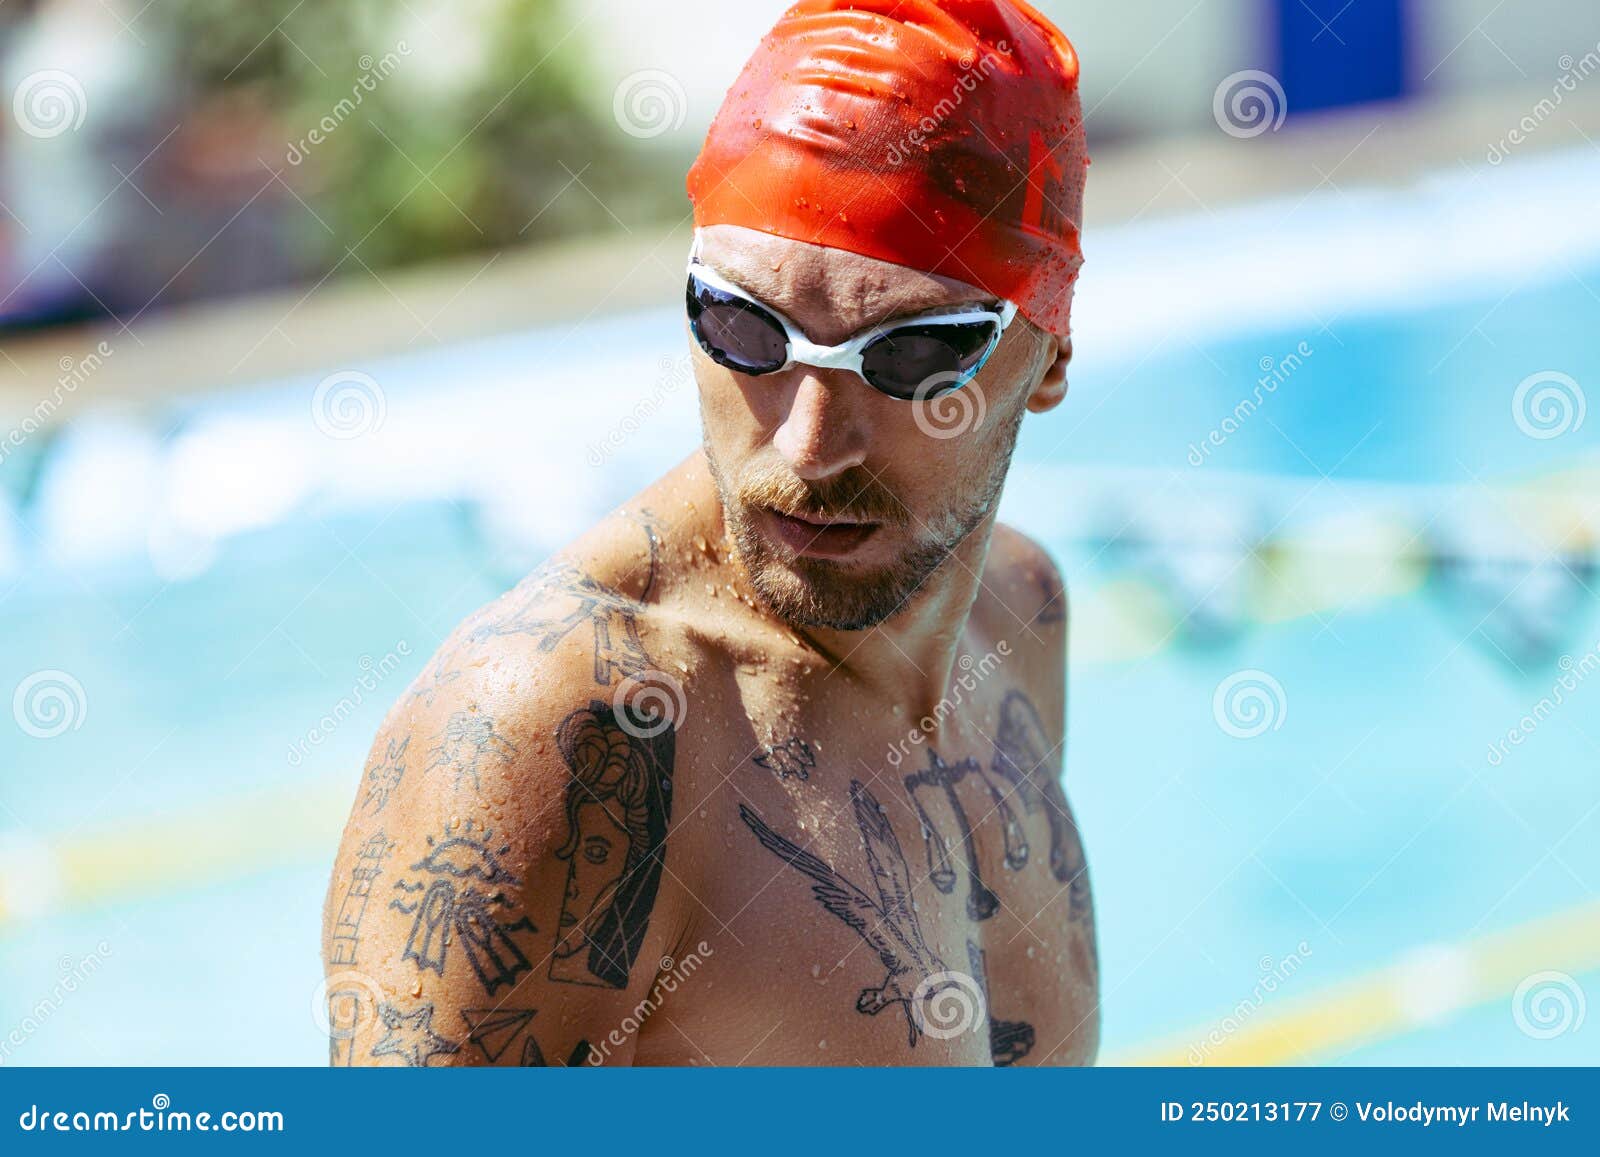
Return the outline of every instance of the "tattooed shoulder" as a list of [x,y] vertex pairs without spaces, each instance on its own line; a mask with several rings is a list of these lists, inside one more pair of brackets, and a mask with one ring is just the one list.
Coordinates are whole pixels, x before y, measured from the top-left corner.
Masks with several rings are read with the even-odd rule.
[[634,549],[616,552],[623,557],[610,560],[601,572],[575,554],[560,554],[541,565],[514,588],[473,614],[448,638],[410,690],[411,699],[431,708],[439,698],[469,686],[473,672],[506,655],[537,661],[571,647],[588,653],[591,682],[602,687],[644,674],[652,665],[641,630],[645,609],[656,592],[661,533],[653,517],[641,510],[619,514],[638,541]]

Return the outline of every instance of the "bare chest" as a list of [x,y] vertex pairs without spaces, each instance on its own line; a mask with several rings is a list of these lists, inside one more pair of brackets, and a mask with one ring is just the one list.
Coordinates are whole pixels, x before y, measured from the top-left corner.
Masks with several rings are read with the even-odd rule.
[[1000,1064],[1081,1061],[1092,1056],[1099,1021],[1093,914],[1083,843],[1059,783],[1061,740],[1021,690],[997,687],[931,732],[888,711],[854,715],[839,703],[788,716],[800,726],[780,740],[757,724],[730,745],[713,729],[704,748],[687,728],[678,763],[689,770],[676,794],[682,817],[669,857],[680,856],[690,932],[676,953],[696,956],[693,982],[673,983],[671,1028],[659,1024],[639,1038],[641,1061],[660,1049],[665,1060],[725,1063]]

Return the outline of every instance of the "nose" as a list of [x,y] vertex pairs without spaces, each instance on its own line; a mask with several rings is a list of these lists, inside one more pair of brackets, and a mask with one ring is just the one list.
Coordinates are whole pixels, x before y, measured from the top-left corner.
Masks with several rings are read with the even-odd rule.
[[867,387],[848,373],[808,369],[797,385],[786,416],[774,435],[773,445],[800,479],[815,482],[865,462],[867,435],[858,392]]

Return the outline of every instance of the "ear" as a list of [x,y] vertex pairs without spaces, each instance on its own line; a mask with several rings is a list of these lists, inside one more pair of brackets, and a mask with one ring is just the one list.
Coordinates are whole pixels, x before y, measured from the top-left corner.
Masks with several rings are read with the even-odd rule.
[[1067,372],[1073,353],[1072,341],[1070,337],[1061,338],[1047,334],[1042,334],[1045,344],[1040,356],[1047,366],[1041,379],[1028,398],[1027,405],[1029,412],[1040,414],[1048,412],[1058,406],[1064,398],[1068,389]]

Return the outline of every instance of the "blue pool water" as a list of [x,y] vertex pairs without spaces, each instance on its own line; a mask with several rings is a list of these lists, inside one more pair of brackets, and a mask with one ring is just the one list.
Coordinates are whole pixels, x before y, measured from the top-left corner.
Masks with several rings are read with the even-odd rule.
[[[1600,417],[1553,437],[1530,436],[1513,408],[1519,382],[1548,371],[1600,389],[1600,247],[1484,276],[1285,297],[1268,285],[1226,320],[1095,311],[1091,263],[1067,406],[1025,426],[1002,515],[1047,544],[1066,570],[1075,605],[1068,785],[1086,834],[1100,917],[1107,1057],[1180,1053],[1246,1002],[1255,1028],[1378,976],[1402,995],[1376,1028],[1291,1058],[1362,1063],[1600,1063],[1600,1013],[1546,1040],[1520,1026],[1511,995],[1521,979],[1555,972],[1581,1007],[1600,998],[1600,948],[1584,933],[1518,939],[1530,922],[1580,911],[1600,896],[1600,676],[1576,687],[1496,764],[1487,753],[1600,644],[1594,568],[1600,520]],[[65,671],[82,687],[79,726],[49,740],[0,728],[0,1034],[23,1028],[4,1063],[320,1063],[318,921],[331,848],[381,714],[456,620],[695,446],[699,432],[675,314],[666,309],[385,359],[360,367],[383,387],[383,427],[357,440],[328,439],[310,417],[316,376],[156,410],[83,419],[36,461],[8,462],[0,617],[6,691],[37,670]],[[1243,739],[1219,724],[1216,691],[1239,671],[1269,675],[1273,727]],[[1212,220],[1108,238],[1097,261],[1165,276],[1146,250],[1185,238],[1200,269]],[[1299,362],[1200,460],[1190,454],[1293,352]],[[1345,205],[1256,210],[1277,227],[1320,236]],[[1288,281],[1340,280],[1307,242],[1274,265]],[[1454,188],[1396,196],[1391,217],[1425,216],[1466,196]],[[1493,980],[1476,946],[1503,935],[1516,945]],[[1253,998],[1266,962],[1300,961],[1273,994]],[[98,967],[63,997],[63,968],[93,952]],[[386,671],[375,690],[353,692],[373,664]],[[354,697],[348,717],[326,729],[318,721]]]

